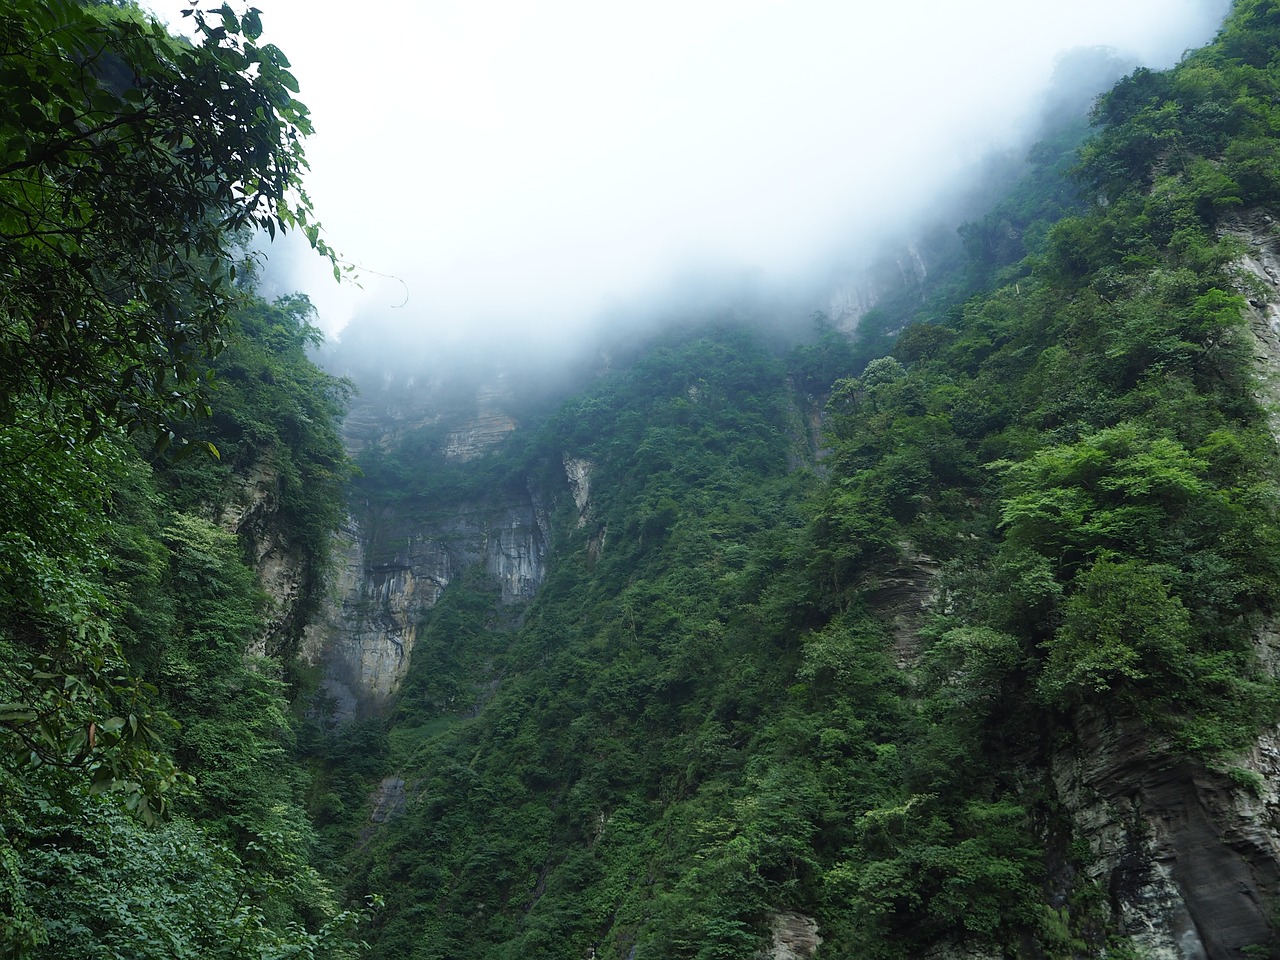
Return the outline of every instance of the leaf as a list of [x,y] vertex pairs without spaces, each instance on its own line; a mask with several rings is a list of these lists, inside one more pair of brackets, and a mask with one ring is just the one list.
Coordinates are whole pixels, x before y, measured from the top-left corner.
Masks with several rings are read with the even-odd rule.
[[244,34],[248,40],[256,40],[261,36],[262,30],[260,15],[260,11],[256,8],[250,8],[244,15],[241,22]]

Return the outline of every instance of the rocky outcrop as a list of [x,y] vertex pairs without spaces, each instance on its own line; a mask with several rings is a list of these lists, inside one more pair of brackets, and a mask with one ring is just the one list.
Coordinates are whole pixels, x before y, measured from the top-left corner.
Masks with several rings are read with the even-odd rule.
[[371,799],[370,821],[375,824],[382,824],[403,812],[407,804],[406,783],[404,779],[392,776],[383,778]]
[[[1057,795],[1071,813],[1079,836],[1088,843],[1093,858],[1085,873],[1108,894],[1114,927],[1154,960],[1221,960],[1246,956],[1245,949],[1273,943],[1271,904],[1280,889],[1280,845],[1277,841],[1275,799],[1254,794],[1255,778],[1209,769],[1189,757],[1174,755],[1139,723],[1084,709],[1076,714],[1073,741],[1052,757],[1051,768]],[[1275,776],[1277,755],[1274,737],[1268,735],[1256,761]]]
[[1256,210],[1223,223],[1220,230],[1223,235],[1234,238],[1242,245],[1243,253],[1234,263],[1238,287],[1248,301],[1247,319],[1252,336],[1255,380],[1255,397],[1266,405],[1270,413],[1272,432],[1280,438],[1280,225],[1272,214],[1263,210]]
[[287,541],[275,520],[278,507],[279,479],[277,469],[268,456],[256,459],[231,475],[221,508],[217,512],[216,522],[224,529],[235,534],[247,545],[259,582],[268,598],[265,628],[250,647],[249,653],[258,656],[278,653],[296,638],[297,616],[308,575],[305,557]]
[[822,942],[817,923],[814,919],[795,911],[785,910],[772,913],[768,917],[770,941],[769,946],[757,954],[758,960],[811,960]]
[[504,411],[504,406],[511,402],[499,373],[494,383],[481,384],[476,393],[477,413],[465,420],[450,432],[445,440],[444,455],[446,459],[464,462],[474,459],[501,443],[517,426],[516,421]]
[[883,302],[903,295],[923,301],[930,274],[927,260],[928,252],[919,241],[904,241],[888,245],[878,255],[851,269],[836,282],[827,304],[828,313],[836,328],[848,332],[854,331],[863,317]]
[[570,490],[577,512],[575,527],[580,529],[587,523],[590,504],[590,482],[593,465],[589,460],[565,457],[563,462]]
[[901,559],[897,565],[879,574],[875,583],[867,592],[867,601],[879,620],[889,626],[893,639],[893,655],[899,669],[908,669],[916,665],[920,651],[919,631],[928,616],[934,612],[939,598],[939,579],[941,567],[938,561],[915,550],[911,543],[900,543]]
[[948,942],[936,945],[923,955],[922,960],[1004,960],[1006,955],[1003,951],[996,948],[972,944],[960,944]]
[[416,432],[426,430],[436,434],[437,452],[447,462],[467,462],[491,451],[518,428],[518,417],[512,413],[520,407],[504,369],[495,369],[482,374],[465,358],[456,358],[455,369],[450,369],[448,355],[433,358],[426,373],[408,374],[385,371],[371,382],[369,371],[351,371],[338,364],[332,372],[339,375],[356,375],[361,392],[343,422],[343,436],[349,451],[355,454],[374,447],[389,449]]
[[[533,598],[545,575],[550,539],[550,507],[543,499],[560,496],[564,488],[546,492],[505,487],[436,500],[407,491],[367,490],[337,542],[326,604],[305,637],[304,657],[324,668],[322,714],[337,721],[381,710],[400,685],[410,665],[420,623],[447,588],[465,572],[478,566],[497,584],[503,605],[517,605]],[[407,362],[403,356],[387,370],[345,369],[339,356],[332,357],[335,372],[355,375],[361,391],[344,425],[344,439],[353,457],[377,448],[399,457],[418,456],[423,474],[444,466],[453,470],[494,450],[517,429],[520,405],[502,359],[453,356],[445,351]],[[585,511],[590,469],[584,461],[570,479]]]
[[337,721],[380,710],[398,688],[407,671],[421,619],[451,582],[474,565],[481,565],[500,589],[502,603],[510,605],[530,600],[545,577],[549,540],[549,518],[538,497],[529,492],[519,497],[497,497],[485,503],[463,503],[428,514],[388,509],[379,517],[360,523],[352,520],[337,544],[338,563],[328,603],[317,623],[309,629],[305,652],[310,661],[324,663],[324,691],[329,701],[325,713]]

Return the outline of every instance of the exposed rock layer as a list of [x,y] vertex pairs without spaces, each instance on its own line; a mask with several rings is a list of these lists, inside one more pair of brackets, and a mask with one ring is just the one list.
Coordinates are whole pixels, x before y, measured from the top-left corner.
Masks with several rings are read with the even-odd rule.
[[261,586],[268,596],[267,621],[261,635],[256,638],[249,652],[258,655],[279,652],[297,637],[299,607],[308,577],[306,558],[284,536],[276,520],[279,498],[279,478],[277,469],[268,457],[259,457],[231,475],[225,497],[216,519],[222,528],[238,535],[247,545]]
[[[325,609],[307,634],[303,653],[311,662],[323,664],[327,712],[336,721],[379,711],[396,691],[408,670],[419,624],[450,583],[477,564],[498,584],[504,605],[530,600],[545,576],[549,541],[549,516],[540,491],[499,488],[468,499],[441,501],[399,496],[384,503],[364,502],[334,543],[335,562]],[[424,473],[441,463],[473,461],[501,444],[517,428],[513,394],[501,369],[477,380],[470,374],[458,377],[441,370],[427,378],[387,376],[382,383],[362,384],[362,395],[348,417],[343,434],[353,455],[372,448],[392,449],[417,431],[426,430],[439,441],[421,446]],[[572,491],[586,511],[588,465],[582,466]]]
[[[1172,754],[1138,723],[1084,710],[1077,712],[1073,742],[1052,757],[1052,774],[1058,796],[1073,816],[1079,836],[1088,843],[1093,857],[1087,874],[1108,894],[1115,927],[1155,960],[1212,960],[1243,956],[1242,949],[1271,943],[1270,903],[1280,890],[1280,846],[1277,841],[1274,799],[1254,795],[1246,780],[1208,769],[1194,760]],[[1275,738],[1269,735],[1254,762],[1267,765],[1275,776]]]
[[324,661],[325,685],[336,720],[364,712],[377,712],[397,689],[407,671],[420,620],[455,578],[479,563],[500,587],[502,602],[511,604],[531,599],[545,575],[548,547],[548,519],[536,496],[527,493],[520,496],[496,497],[486,503],[466,502],[439,513],[422,515],[390,510],[364,524],[352,521],[334,550],[340,561],[330,601],[319,621],[309,633],[307,651],[311,659]]
[[761,960],[810,960],[822,942],[817,923],[814,919],[795,911],[777,911],[769,916],[770,945],[758,955]]

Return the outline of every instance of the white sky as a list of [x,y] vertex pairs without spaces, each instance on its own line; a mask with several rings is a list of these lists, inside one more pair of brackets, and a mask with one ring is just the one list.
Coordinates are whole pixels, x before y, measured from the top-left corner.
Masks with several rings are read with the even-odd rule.
[[[338,288],[320,261],[285,248],[272,261],[318,304],[321,326],[336,331],[355,315],[392,313],[438,332],[573,326],[603,308],[659,289],[675,274],[699,268],[749,268],[780,281],[918,208],[949,176],[993,146],[1012,142],[1063,50],[1082,45],[1106,45],[1160,67],[1212,36],[1225,0],[920,0],[894,5],[853,0],[648,0],[624,5],[606,0],[347,0],[252,0],[261,9],[265,35],[290,57],[318,131],[307,147],[312,169],[306,185],[331,243],[366,271],[361,288]],[[150,0],[161,17],[175,22],[182,0]]]

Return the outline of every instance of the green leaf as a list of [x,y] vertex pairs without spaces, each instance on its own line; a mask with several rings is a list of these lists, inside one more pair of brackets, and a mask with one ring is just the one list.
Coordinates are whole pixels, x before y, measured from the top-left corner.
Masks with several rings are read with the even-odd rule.
[[242,25],[244,33],[247,39],[252,40],[256,40],[261,36],[262,28],[260,17],[260,11],[256,8],[250,8],[242,18]]

